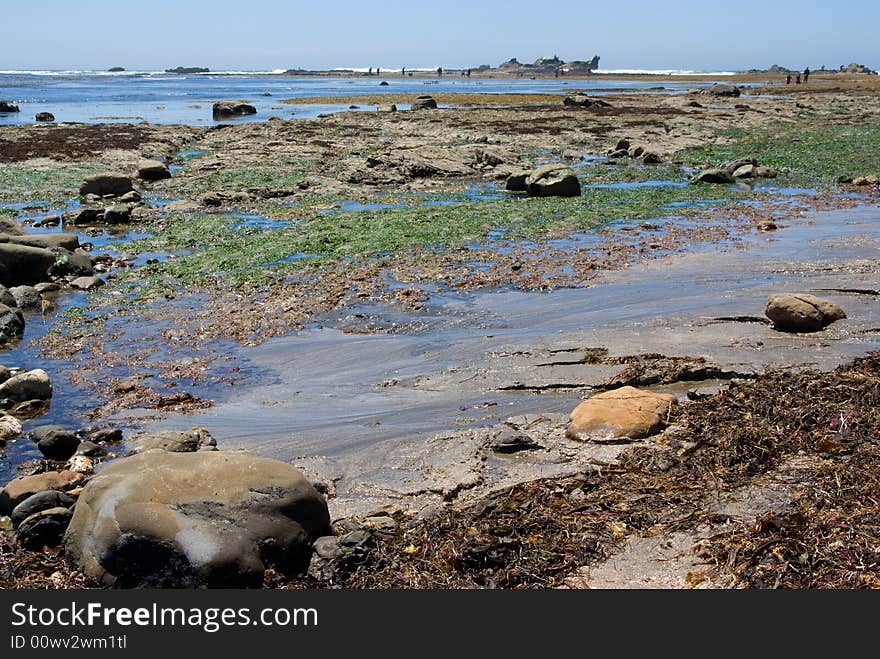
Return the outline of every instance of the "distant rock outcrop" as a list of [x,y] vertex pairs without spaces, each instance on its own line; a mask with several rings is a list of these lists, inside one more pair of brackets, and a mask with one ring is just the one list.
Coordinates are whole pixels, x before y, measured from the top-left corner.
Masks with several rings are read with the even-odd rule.
[[16,105],[10,101],[0,101],[0,113],[12,113],[19,112],[20,108]]
[[845,73],[852,74],[864,74],[877,75],[877,72],[871,69],[864,65],[855,63],[852,63],[845,67],[841,67],[841,71]]
[[113,67],[107,70],[111,73],[117,73],[124,72],[127,70],[123,67]]
[[173,69],[166,69],[164,73],[175,74],[182,74],[180,75],[190,74],[209,73],[211,69],[200,67],[177,67]]

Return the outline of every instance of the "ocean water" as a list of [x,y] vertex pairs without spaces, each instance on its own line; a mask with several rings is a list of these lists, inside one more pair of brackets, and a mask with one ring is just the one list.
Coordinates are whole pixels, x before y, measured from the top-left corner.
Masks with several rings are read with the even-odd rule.
[[[469,79],[450,73],[439,79],[412,78],[385,72],[380,76],[290,78],[274,72],[227,72],[218,74],[180,75],[155,72],[127,72],[119,74],[77,71],[0,71],[0,100],[17,102],[22,112],[0,115],[0,126],[35,123],[35,114],[50,111],[58,122],[146,122],[160,124],[213,125],[211,103],[220,100],[247,100],[256,106],[259,114],[233,121],[261,121],[273,116],[307,118],[348,108],[348,104],[283,105],[280,100],[293,97],[346,96],[360,94],[387,94],[391,103],[395,94],[454,92],[459,93],[565,93],[572,89],[589,88],[591,94],[616,93],[649,89],[661,83],[668,92],[681,93],[691,87],[708,84],[665,81],[611,80],[598,77],[584,80],[514,78],[510,79]],[[373,106],[364,106],[363,111],[373,111]],[[389,86],[379,86],[382,80],[388,81]]]

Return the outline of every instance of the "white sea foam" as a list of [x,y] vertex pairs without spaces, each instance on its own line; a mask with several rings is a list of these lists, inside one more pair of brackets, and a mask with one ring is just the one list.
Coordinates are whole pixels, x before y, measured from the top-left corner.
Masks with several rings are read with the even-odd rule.
[[647,75],[670,76],[734,76],[737,72],[723,71],[725,72],[713,71],[702,71],[686,70],[666,69],[662,70],[640,69],[599,69],[594,71],[595,74],[614,75]]

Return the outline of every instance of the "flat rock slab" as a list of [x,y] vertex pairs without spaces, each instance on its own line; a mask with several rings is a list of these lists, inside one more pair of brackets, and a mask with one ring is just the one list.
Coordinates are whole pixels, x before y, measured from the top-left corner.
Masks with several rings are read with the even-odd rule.
[[243,452],[173,453],[155,450],[111,463],[82,490],[64,542],[68,559],[90,576],[106,584],[124,587],[255,587],[261,584],[265,569],[271,566],[283,574],[300,574],[308,568],[314,540],[330,533],[326,501],[298,470],[284,463]]

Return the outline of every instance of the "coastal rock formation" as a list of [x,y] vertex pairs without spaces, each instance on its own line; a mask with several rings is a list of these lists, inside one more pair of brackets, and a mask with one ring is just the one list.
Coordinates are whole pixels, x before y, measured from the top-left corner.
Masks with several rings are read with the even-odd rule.
[[48,112],[40,112],[35,115],[35,120],[38,122],[55,122],[55,117],[52,113]]
[[53,250],[51,249],[61,248],[68,251],[76,250],[80,246],[77,234],[63,233],[48,233],[46,234],[39,234],[19,235],[9,236],[0,234],[0,243],[7,243]]
[[658,394],[627,386],[615,390],[596,395],[582,403],[572,412],[566,434],[570,439],[598,442],[641,439],[654,435],[665,427],[665,421],[676,400],[675,396],[667,394]]
[[0,113],[15,113],[20,111],[20,107],[16,105],[9,101],[0,101]]
[[39,306],[41,301],[40,293],[33,286],[19,286],[8,289],[15,300],[16,306],[20,309],[31,309]]
[[74,487],[83,481],[83,475],[70,471],[53,471],[29,476],[20,477],[13,480],[0,489],[0,515],[10,515],[19,504],[36,494],[52,490],[67,491]]
[[428,109],[437,109],[438,105],[435,99],[429,95],[423,95],[418,97],[412,102],[411,109],[414,111]]
[[576,197],[581,195],[581,187],[575,172],[564,164],[549,164],[538,168],[529,175],[525,182],[527,194],[533,197]]
[[179,431],[169,430],[141,437],[136,441],[135,452],[140,453],[156,449],[178,453],[186,453],[204,450],[216,450],[216,440],[210,435],[209,431],[203,428],[194,427],[186,431]]
[[564,98],[563,102],[564,106],[589,108],[594,107],[611,107],[611,105],[603,100],[591,98],[583,94],[577,94],[573,95],[569,95]]
[[121,196],[134,190],[132,179],[126,175],[111,173],[104,173],[86,177],[80,185],[79,193],[82,198],[91,193],[100,197],[111,196]]
[[85,276],[81,277],[78,277],[70,282],[71,288],[87,291],[95,289],[105,285],[105,282],[100,277],[92,276]]
[[194,74],[209,73],[211,69],[202,67],[185,67],[181,66],[171,69],[166,69],[164,73],[184,75],[189,74]]
[[834,302],[808,294],[776,294],[768,296],[765,306],[765,314],[774,322],[774,329],[785,332],[802,333],[817,332],[835,321],[847,318],[845,312]]
[[38,247],[0,242],[0,285],[11,287],[22,285],[32,285],[47,280],[47,273],[56,263],[56,254],[48,249]]
[[521,171],[510,174],[506,180],[505,189],[510,192],[527,192],[527,187],[526,182],[532,172],[527,171]]
[[155,450],[111,463],[82,490],[65,538],[66,558],[90,577],[121,587],[252,587],[261,585],[264,571],[270,564],[282,574],[304,573],[309,564],[314,540],[331,532],[326,501],[298,470],[289,465],[247,453],[208,452],[178,453]]
[[60,544],[73,514],[66,507],[57,507],[38,512],[30,516],[20,523],[17,530],[16,538],[19,545],[24,548],[35,551],[47,547],[54,547]]
[[137,166],[137,177],[146,181],[156,181],[171,178],[171,174],[167,165],[161,161],[155,160],[141,160]]
[[741,90],[734,85],[724,84],[715,84],[710,87],[699,91],[699,94],[704,95],[720,97],[741,97]]
[[247,103],[228,101],[214,103],[212,111],[214,117],[227,117],[242,116],[256,114],[257,110],[254,106]]

